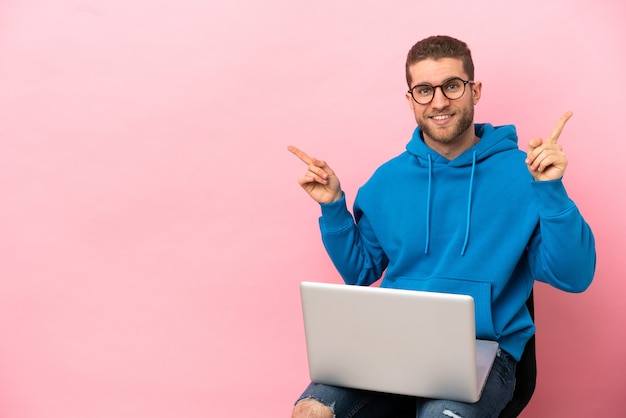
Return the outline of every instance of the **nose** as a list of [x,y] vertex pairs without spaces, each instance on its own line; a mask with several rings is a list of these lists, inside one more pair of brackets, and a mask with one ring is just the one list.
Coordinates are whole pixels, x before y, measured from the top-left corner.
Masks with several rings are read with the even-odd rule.
[[433,98],[431,102],[431,106],[435,108],[442,108],[446,107],[449,103],[449,100],[444,94],[441,86],[436,86],[433,93]]

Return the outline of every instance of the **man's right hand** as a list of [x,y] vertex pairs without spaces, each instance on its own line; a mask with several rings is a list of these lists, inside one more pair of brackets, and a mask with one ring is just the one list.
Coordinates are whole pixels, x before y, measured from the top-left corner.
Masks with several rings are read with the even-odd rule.
[[316,201],[323,204],[331,203],[338,200],[342,197],[342,192],[339,180],[332,169],[324,161],[309,157],[306,153],[294,146],[289,146],[288,150],[295,155],[308,166],[308,170],[298,181],[302,188]]

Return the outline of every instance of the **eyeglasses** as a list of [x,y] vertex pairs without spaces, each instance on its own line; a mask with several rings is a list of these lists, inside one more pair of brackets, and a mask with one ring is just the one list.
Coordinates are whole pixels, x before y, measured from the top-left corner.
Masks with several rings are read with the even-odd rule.
[[443,84],[434,86],[430,84],[419,84],[415,86],[408,91],[411,95],[414,101],[420,104],[425,105],[431,102],[434,97],[436,89],[439,87],[446,98],[450,100],[455,100],[460,98],[464,95],[466,84],[474,84],[474,81],[464,80],[460,78],[453,78],[444,82]]

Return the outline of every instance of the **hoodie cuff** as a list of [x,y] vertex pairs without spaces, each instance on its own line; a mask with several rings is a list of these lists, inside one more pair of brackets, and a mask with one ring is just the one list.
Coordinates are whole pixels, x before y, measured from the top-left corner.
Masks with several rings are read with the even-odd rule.
[[538,205],[539,213],[544,216],[553,216],[558,215],[571,209],[575,206],[574,202],[570,199],[563,184],[562,179],[557,180],[541,181],[532,181],[532,187],[538,199]]
[[347,208],[345,196],[342,192],[342,197],[338,200],[334,202],[326,204],[320,204],[322,215],[320,219],[320,225],[325,232],[333,232],[342,230],[353,225],[354,221],[350,213]]

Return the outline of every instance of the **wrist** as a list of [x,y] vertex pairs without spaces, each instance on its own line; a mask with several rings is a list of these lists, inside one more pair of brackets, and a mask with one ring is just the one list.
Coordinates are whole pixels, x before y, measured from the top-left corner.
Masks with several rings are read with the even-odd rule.
[[331,205],[339,201],[344,199],[345,194],[341,190],[338,192],[339,193],[334,195],[327,201],[320,202],[321,205]]

